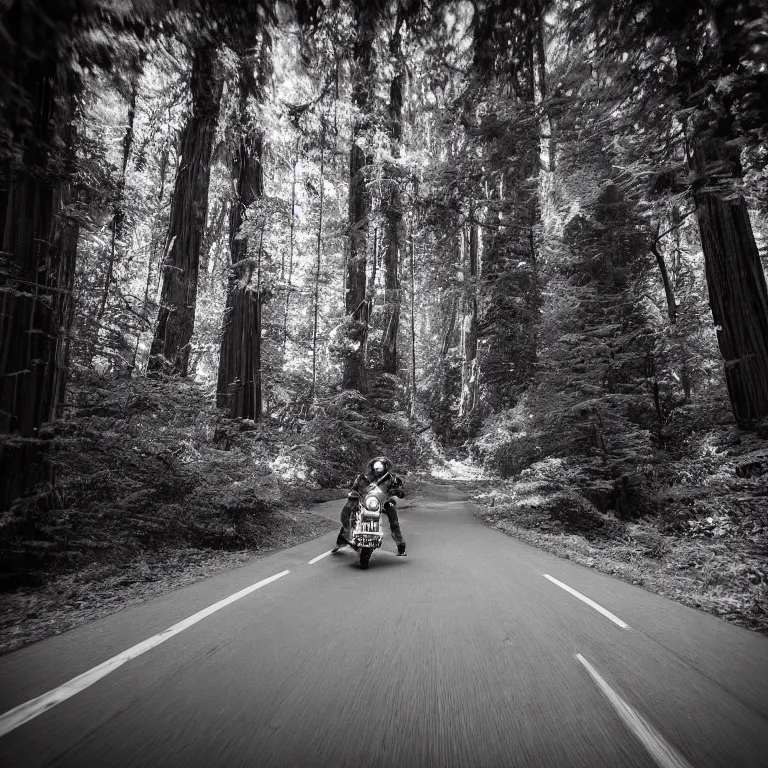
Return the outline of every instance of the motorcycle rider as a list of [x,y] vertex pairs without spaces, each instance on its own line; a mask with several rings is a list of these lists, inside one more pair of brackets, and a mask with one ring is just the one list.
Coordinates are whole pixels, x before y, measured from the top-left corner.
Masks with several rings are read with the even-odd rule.
[[[363,473],[357,475],[352,485],[352,491],[349,493],[341,514],[341,520],[342,526],[337,538],[336,546],[332,551],[337,552],[340,548],[349,544],[345,535],[350,523],[350,516],[360,503],[360,499],[356,494],[362,494],[373,482],[380,486],[388,495],[404,498],[405,494],[402,481],[392,470],[392,463],[387,457],[381,456],[370,460],[367,464]],[[389,498],[382,510],[388,517],[392,537],[397,545],[398,551],[398,556],[405,556],[406,545],[401,532],[398,519],[395,499]]]

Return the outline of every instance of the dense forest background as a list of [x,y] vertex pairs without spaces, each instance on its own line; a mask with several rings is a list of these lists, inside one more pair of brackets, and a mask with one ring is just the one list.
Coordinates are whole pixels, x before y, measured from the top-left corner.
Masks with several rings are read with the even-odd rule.
[[2,120],[0,132],[0,498],[3,584],[27,589],[52,575],[71,578],[62,600],[76,605],[85,583],[121,584],[131,567],[143,578],[192,550],[245,550],[327,529],[301,506],[333,495],[370,456],[385,452],[409,475],[483,475],[472,487],[492,523],[541,545],[545,539],[639,583],[660,569],[688,581],[666,592],[756,627],[768,624],[768,293],[766,289],[768,188],[768,14],[763,0],[261,0],[8,0],[2,7]]

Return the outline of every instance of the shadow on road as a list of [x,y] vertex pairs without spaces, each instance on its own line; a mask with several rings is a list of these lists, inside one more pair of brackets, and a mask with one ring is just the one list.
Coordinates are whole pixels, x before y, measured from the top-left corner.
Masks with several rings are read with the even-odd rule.
[[[387,551],[375,553],[371,558],[368,569],[370,571],[379,568],[388,568],[399,567],[408,562],[408,557],[399,557],[393,553]],[[346,552],[342,552],[329,556],[333,559],[340,562],[342,558],[347,561],[347,565],[352,568],[359,570],[359,555],[348,548]]]

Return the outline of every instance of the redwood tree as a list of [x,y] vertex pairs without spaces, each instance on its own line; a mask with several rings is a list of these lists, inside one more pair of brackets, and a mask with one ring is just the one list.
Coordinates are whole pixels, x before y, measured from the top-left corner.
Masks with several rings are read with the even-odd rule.
[[342,385],[344,389],[356,389],[363,392],[367,389],[365,369],[365,345],[368,331],[369,307],[366,297],[367,232],[370,209],[370,195],[366,185],[367,169],[373,160],[365,148],[364,135],[370,126],[368,114],[372,102],[374,41],[379,11],[376,3],[357,0],[355,7],[357,38],[353,47],[352,101],[358,112],[353,128],[353,138],[350,153],[349,194],[349,253],[347,261],[345,302],[349,348],[344,358]]
[[72,200],[72,150],[74,134],[71,119],[78,84],[63,60],[70,30],[63,24],[72,10],[67,2],[47,11],[30,2],[16,1],[5,6],[0,21],[7,36],[0,57],[3,70],[2,115],[4,129],[0,151],[0,243],[3,251],[0,260],[0,434],[13,436],[0,444],[0,511],[9,508],[15,498],[32,490],[38,482],[52,478],[44,457],[44,444],[37,439],[41,425],[53,417],[62,398],[67,356],[67,333],[72,321],[72,292],[78,226],[66,215],[65,207]]
[[[701,71],[708,72],[710,78],[745,76],[739,51],[747,42],[737,38],[737,18],[751,3],[744,3],[745,8],[720,8],[710,20],[713,33],[709,39],[702,35],[698,19],[688,19],[683,39],[688,45],[676,45],[678,89],[683,107],[695,109],[694,118],[688,122],[689,141],[688,164],[694,176],[693,193],[704,259],[711,311],[724,364],[725,379],[735,420],[741,428],[750,429],[768,420],[768,288],[744,197],[734,187],[741,174],[740,151],[729,146],[728,141],[737,138],[738,121],[737,94],[715,92],[704,105],[699,102],[701,92],[707,90],[708,83]],[[759,82],[747,77],[752,87],[759,87]],[[768,86],[768,78],[763,77],[763,87]]]
[[[389,163],[387,191],[382,202],[385,226],[384,271],[385,294],[383,343],[382,350],[384,372],[396,375],[398,371],[398,350],[397,346],[400,316],[400,306],[401,296],[399,270],[404,234],[402,193],[400,186],[399,169],[396,163]],[[403,91],[405,79],[400,30],[404,19],[403,9],[399,6],[395,31],[390,42],[390,52],[396,63],[396,71],[391,81],[388,107],[390,148],[393,159],[399,158],[403,131],[402,119]]]
[[463,354],[461,379],[462,383],[459,411],[459,418],[468,418],[472,413],[477,403],[479,380],[478,339],[478,311],[477,292],[478,270],[478,229],[470,206],[469,242],[468,259],[466,274],[467,280],[467,292],[464,298],[464,304],[465,308],[462,332],[462,348]]
[[41,427],[59,413],[64,398],[73,314],[73,290],[79,226],[76,212],[81,194],[87,193],[87,174],[80,174],[80,187],[75,186],[76,114],[84,79],[93,69],[130,71],[135,63],[120,57],[125,49],[137,49],[146,32],[146,18],[129,4],[118,7],[94,2],[83,4],[65,0],[52,4],[28,0],[9,0],[0,13],[5,42],[0,51],[0,125],[0,396],[0,434],[10,437],[0,442],[0,511],[9,508],[16,497],[47,490],[44,484],[54,478],[46,459],[46,443],[40,441]]
[[260,64],[255,57],[242,53],[239,59],[239,97],[236,146],[232,154],[231,173],[233,192],[229,221],[229,241],[232,264],[221,341],[217,391],[217,406],[227,408],[231,417],[258,419],[262,412],[261,367],[261,320],[262,302],[259,261],[248,256],[248,239],[240,230],[248,207],[263,195],[262,132],[258,126],[249,125],[246,110],[249,96],[257,96],[260,90],[255,74],[255,68],[264,73],[263,60]]
[[191,110],[182,134],[180,145],[181,164],[177,173],[172,201],[166,253],[164,260],[160,310],[151,350],[150,369],[161,369],[166,361],[176,373],[186,376],[195,317],[199,264],[207,216],[211,154],[218,118],[223,83],[215,44],[205,39],[194,45],[193,62],[190,82]]
[[[768,109],[764,95],[768,87],[768,76],[762,59],[764,48],[763,34],[764,2],[756,0],[710,3],[692,0],[680,6],[659,0],[593,0],[574,11],[569,26],[574,36],[596,29],[622,29],[622,35],[601,34],[596,38],[604,67],[611,69],[612,81],[634,95],[633,120],[657,132],[659,121],[674,118],[684,129],[691,192],[696,208],[712,313],[720,349],[725,365],[725,377],[735,421],[743,428],[752,428],[768,419],[768,291],[746,205],[738,183],[742,175],[740,149],[758,144],[768,125]],[[632,62],[624,68],[616,68],[615,61]]]
[[718,192],[712,178],[722,173],[730,177],[730,158],[724,142],[720,137],[695,141],[691,164],[702,182],[694,188],[694,200],[704,256],[711,311],[716,328],[719,347],[724,361],[725,379],[735,420],[740,427],[750,430],[768,418],[768,288],[744,198],[724,190]]

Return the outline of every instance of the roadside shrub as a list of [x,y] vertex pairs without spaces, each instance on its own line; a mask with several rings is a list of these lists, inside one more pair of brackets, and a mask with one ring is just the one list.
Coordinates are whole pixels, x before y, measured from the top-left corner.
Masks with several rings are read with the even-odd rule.
[[485,465],[488,470],[498,473],[501,478],[506,479],[518,474],[532,465],[543,457],[542,449],[537,443],[537,438],[530,436],[517,436],[513,439],[507,440],[494,448],[487,456]]
[[549,514],[549,519],[560,523],[565,531],[571,533],[583,533],[593,531],[603,526],[603,521],[600,515],[594,507],[578,493],[567,492],[553,494],[546,502],[546,508]]
[[0,572],[80,569],[95,561],[127,562],[142,552],[179,547],[242,549],[260,547],[285,525],[274,514],[284,507],[279,479],[269,466],[277,448],[274,434],[280,427],[267,421],[234,430],[235,438],[225,441],[215,438],[221,416],[202,388],[190,381],[162,378],[114,379],[92,375],[83,389],[73,385],[65,418],[55,424],[50,453],[56,470],[56,506],[37,509],[0,529]]
[[672,550],[665,536],[657,531],[649,529],[636,529],[630,535],[631,540],[635,542],[640,548],[642,554],[647,557],[654,559],[661,559]]

